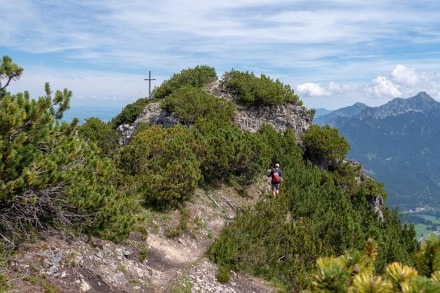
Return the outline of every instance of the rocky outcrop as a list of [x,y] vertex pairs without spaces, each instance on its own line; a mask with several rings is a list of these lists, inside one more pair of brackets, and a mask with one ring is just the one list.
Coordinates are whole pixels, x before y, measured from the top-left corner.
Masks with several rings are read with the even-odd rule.
[[[303,107],[287,103],[282,105],[253,108],[245,108],[237,105],[236,115],[234,121],[237,126],[243,130],[251,132],[256,132],[262,126],[266,124],[272,125],[278,131],[283,132],[288,129],[293,130],[298,141],[300,136],[309,127],[312,122],[313,116]],[[166,128],[171,127],[180,121],[170,112],[161,109],[161,102],[150,102],[133,123],[120,125],[117,129],[121,134],[121,145],[125,145],[130,141],[131,137],[140,124],[144,123],[150,125],[161,125]],[[231,97],[219,87],[218,83],[215,83],[209,90],[210,93],[220,98],[231,100]]]
[[171,127],[179,122],[177,118],[173,114],[161,109],[161,102],[150,102],[144,109],[134,122],[129,124],[128,123],[118,126],[117,130],[121,135],[120,145],[126,145],[130,140],[132,135],[141,124],[157,125],[161,125],[166,128]]
[[382,196],[378,195],[373,197],[369,200],[369,201],[373,208],[373,209],[377,216],[380,221],[383,222],[384,220],[384,216],[382,211],[383,207],[383,200]]
[[[383,197],[379,194],[376,194],[371,196],[367,198],[367,200],[371,206],[379,221],[384,222],[383,207],[384,209],[384,201]],[[360,168],[360,170],[361,176],[356,176],[355,179],[358,185],[360,185],[365,178],[369,180],[373,178],[368,174],[368,170],[365,169],[362,165],[362,164],[357,161],[353,160],[344,160],[344,163],[351,165],[351,166],[356,168]],[[347,190],[347,189],[352,188],[348,185],[346,185],[342,187]]]
[[235,124],[242,129],[252,132],[256,132],[263,125],[268,124],[272,126],[278,131],[283,132],[288,129],[294,130],[298,140],[301,134],[310,126],[312,119],[312,115],[307,112],[303,107],[291,104],[283,104],[283,105],[263,107],[247,109],[238,109],[235,118]]

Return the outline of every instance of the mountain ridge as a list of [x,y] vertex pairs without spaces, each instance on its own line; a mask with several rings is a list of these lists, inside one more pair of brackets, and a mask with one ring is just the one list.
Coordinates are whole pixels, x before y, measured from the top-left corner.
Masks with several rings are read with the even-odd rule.
[[333,120],[337,119],[339,117],[350,117],[354,116],[358,114],[368,106],[360,102],[358,102],[350,106],[341,108],[333,111],[325,115],[322,115],[313,120],[317,125],[322,125],[327,124],[331,125]]
[[367,107],[359,113],[360,117],[363,118],[369,116],[373,117],[377,119],[383,119],[389,116],[395,116],[407,113],[412,111],[415,112],[421,112],[425,113],[440,108],[440,103],[435,101],[434,99],[425,92],[419,92],[418,94],[412,97],[406,99],[402,98],[396,98],[381,106],[377,107]]
[[[421,92],[416,95],[406,99],[398,98],[378,107],[366,107],[356,115],[350,116],[335,115],[341,112],[335,111],[332,118],[320,125],[327,124],[337,129],[341,135],[345,137],[352,147],[347,157],[359,161],[373,178],[384,183],[389,196],[388,204],[406,210],[420,208],[440,208],[438,197],[440,193],[440,179],[437,175],[440,168],[440,147],[438,141],[440,134],[438,127],[440,120],[440,104],[425,92]],[[318,124],[326,119],[320,119],[314,123]]]
[[359,115],[359,117],[364,118],[370,116],[374,117],[377,119],[383,119],[391,115],[395,116],[412,111],[417,112],[430,112],[434,110],[440,109],[440,102],[437,101],[424,91],[421,92],[414,96],[409,98],[396,98],[382,105],[374,107],[371,107],[361,102],[356,102],[355,104],[337,109],[325,114],[320,115],[313,120],[314,124],[323,125],[327,124],[333,126],[334,120],[342,117],[349,118]]

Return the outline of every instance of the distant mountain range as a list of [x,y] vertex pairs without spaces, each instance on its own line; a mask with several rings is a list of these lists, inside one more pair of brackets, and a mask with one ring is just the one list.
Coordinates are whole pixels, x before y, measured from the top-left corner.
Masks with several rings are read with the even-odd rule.
[[320,116],[329,114],[329,113],[333,112],[333,110],[329,110],[324,108],[318,108],[317,110],[316,108],[315,119]]
[[[315,116],[314,123],[318,124],[319,125],[323,125],[327,124],[332,125],[332,122],[340,117],[351,117],[355,116],[360,113],[363,109],[367,108],[367,105],[359,102],[351,106],[338,109],[339,110],[330,111],[329,113],[317,116]],[[320,109],[320,112],[322,113],[326,110],[324,109]]]
[[317,117],[313,122],[320,125],[327,124],[338,129],[341,136],[344,136],[351,145],[351,149],[347,157],[360,162],[370,175],[378,181],[384,183],[388,196],[388,206],[397,207],[402,211],[419,208],[432,208],[440,210],[440,103],[436,101],[425,92],[421,92],[415,96],[407,99],[398,98],[378,107],[370,107],[358,102],[352,106],[339,109]]

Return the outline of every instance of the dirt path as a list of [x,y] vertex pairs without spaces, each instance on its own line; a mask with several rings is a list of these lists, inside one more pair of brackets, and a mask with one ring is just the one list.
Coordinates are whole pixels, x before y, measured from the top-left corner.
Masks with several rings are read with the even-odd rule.
[[[184,207],[190,216],[184,231],[172,238],[166,236],[168,231],[178,226],[182,213],[177,211],[158,215],[148,224],[148,234],[133,233],[127,242],[119,244],[93,238],[77,237],[58,232],[47,233],[45,239],[23,245],[10,265],[10,292],[167,292],[276,292],[273,288],[264,282],[255,278],[232,272],[229,283],[221,284],[217,279],[217,266],[209,261],[205,254],[206,250],[219,234],[227,222],[235,219],[235,208],[254,204],[257,198],[239,196],[233,189],[225,187],[209,192],[198,190],[192,200]],[[265,192],[256,187],[248,193],[261,194]]]

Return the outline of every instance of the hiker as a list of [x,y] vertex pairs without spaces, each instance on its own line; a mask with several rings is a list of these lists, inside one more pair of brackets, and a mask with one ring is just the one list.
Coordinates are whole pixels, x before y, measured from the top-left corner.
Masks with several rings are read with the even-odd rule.
[[266,176],[271,177],[271,186],[273,197],[277,197],[277,196],[279,193],[280,184],[283,179],[282,176],[282,172],[278,163],[276,165],[275,163],[275,168],[272,168],[268,175]]

